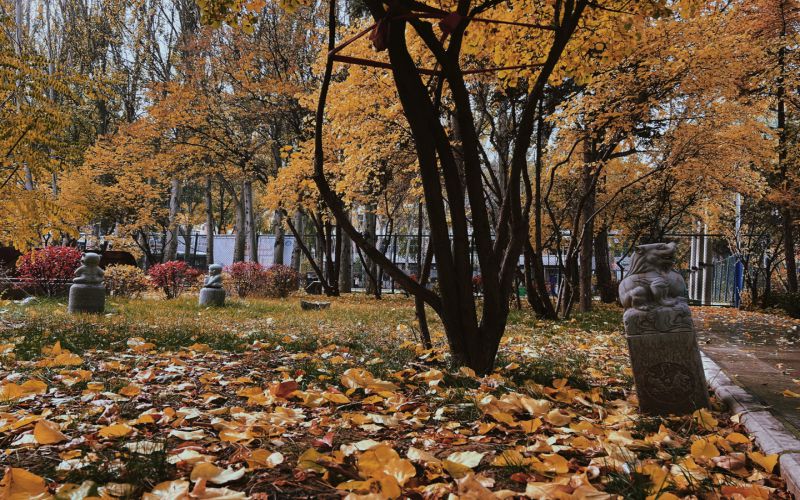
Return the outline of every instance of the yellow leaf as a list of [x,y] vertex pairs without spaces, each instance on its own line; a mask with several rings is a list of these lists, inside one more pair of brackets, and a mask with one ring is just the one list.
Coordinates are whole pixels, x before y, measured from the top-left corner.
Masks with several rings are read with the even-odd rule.
[[695,411],[692,416],[695,423],[702,428],[706,430],[712,430],[716,429],[718,425],[718,422],[706,409],[702,408]]
[[385,474],[395,478],[400,486],[404,485],[406,481],[415,475],[416,471],[412,463],[408,460],[402,459],[396,451],[386,444],[381,444],[370,449],[362,453],[358,458],[358,467],[359,471],[363,477],[372,478],[379,478],[380,474]]
[[800,398],[800,394],[797,393],[788,389],[785,389],[782,394],[786,397],[796,398]]
[[696,458],[705,458],[710,459],[719,456],[719,451],[709,440],[705,439],[698,439],[692,444],[691,449],[691,455]]
[[558,409],[554,409],[549,411],[545,417],[545,421],[551,424],[559,427],[567,425],[572,419],[570,415],[563,413]]
[[132,384],[124,387],[119,390],[119,394],[128,397],[134,397],[141,393],[141,389],[137,386]]
[[569,463],[565,458],[558,454],[544,454],[539,458],[543,459],[543,463],[546,465],[548,470],[554,472],[558,474],[564,474],[569,472]]
[[750,442],[748,438],[744,434],[733,432],[724,437],[727,441],[733,444],[749,444]]
[[68,439],[60,430],[59,424],[46,420],[39,420],[34,427],[34,437],[39,444],[46,445],[54,444],[62,442]]
[[524,432],[529,433],[534,433],[540,428],[542,424],[542,419],[536,418],[532,420],[522,421],[518,422],[519,426]]
[[4,476],[0,483],[0,498],[11,500],[22,500],[52,498],[47,493],[47,489],[43,478],[20,468],[7,468]]
[[183,480],[177,480],[175,481],[168,481],[157,484],[150,493],[145,493],[141,499],[145,500],[178,499],[189,498],[190,482]]
[[116,424],[104,427],[99,430],[99,435],[103,437],[112,438],[123,437],[128,435],[135,430],[127,424],[121,423],[123,424]]
[[748,453],[748,457],[754,462],[760,466],[766,471],[771,474],[779,458],[778,454],[765,455],[756,451]]
[[452,462],[471,468],[477,467],[480,463],[485,454],[473,451],[466,451],[462,452],[454,452],[449,455],[446,460]]

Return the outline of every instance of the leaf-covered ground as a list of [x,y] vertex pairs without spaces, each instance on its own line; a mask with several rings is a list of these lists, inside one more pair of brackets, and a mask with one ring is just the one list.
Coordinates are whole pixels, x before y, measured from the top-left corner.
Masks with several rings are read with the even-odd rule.
[[380,302],[358,296],[335,300],[329,311],[301,312],[297,300],[232,302],[225,310],[200,310],[191,296],[168,302],[154,298],[112,302],[107,316],[66,316],[63,302],[43,301],[27,306],[0,302],[0,463],[6,466],[0,488],[0,498],[258,498],[448,498],[610,498],[789,498],[776,471],[777,456],[759,454],[735,417],[713,409],[684,418],[654,419],[637,414],[618,308],[605,308],[567,323],[539,322],[523,312],[513,312],[495,374],[481,379],[467,370],[449,371],[441,333],[434,335],[440,348],[428,351],[417,346],[411,300],[390,297]]

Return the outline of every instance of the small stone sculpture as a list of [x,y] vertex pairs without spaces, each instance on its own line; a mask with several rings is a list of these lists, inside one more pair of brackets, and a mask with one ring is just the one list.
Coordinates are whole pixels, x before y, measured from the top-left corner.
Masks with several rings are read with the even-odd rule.
[[656,243],[638,246],[633,255],[629,272],[619,285],[619,298],[625,310],[623,320],[631,358],[633,373],[641,410],[645,413],[661,415],[690,413],[709,404],[706,382],[686,295],[686,286],[682,276],[673,269],[676,250],[676,243]]
[[70,287],[69,291],[68,312],[73,313],[87,312],[90,313],[102,313],[104,309],[106,291],[103,282],[104,271],[99,267],[100,259],[100,255],[89,252],[84,254],[81,260],[82,265],[74,272],[73,284]]
[[209,267],[209,272],[204,281],[204,285],[200,292],[199,301],[199,306],[224,306],[225,296],[226,294],[222,284],[222,266],[218,264],[211,264]]

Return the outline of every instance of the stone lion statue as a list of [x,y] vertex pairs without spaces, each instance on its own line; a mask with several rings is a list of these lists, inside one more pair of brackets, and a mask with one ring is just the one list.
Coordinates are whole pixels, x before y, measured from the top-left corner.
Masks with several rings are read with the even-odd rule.
[[686,297],[686,285],[681,275],[673,269],[677,247],[675,243],[656,243],[637,246],[632,257],[630,270],[619,286],[620,301],[625,309],[624,320],[628,335],[641,333],[643,329],[663,331],[688,324],[691,328],[691,320]]

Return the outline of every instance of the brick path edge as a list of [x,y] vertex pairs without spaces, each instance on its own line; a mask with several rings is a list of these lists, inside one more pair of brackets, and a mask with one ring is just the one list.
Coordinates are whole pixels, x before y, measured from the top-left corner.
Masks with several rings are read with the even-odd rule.
[[703,365],[706,378],[709,385],[720,401],[724,403],[733,414],[740,414],[740,421],[754,438],[757,445],[767,454],[779,454],[780,473],[786,482],[787,490],[796,498],[800,499],[800,442],[757,398],[735,383],[727,376],[720,366],[705,354],[701,352]]

